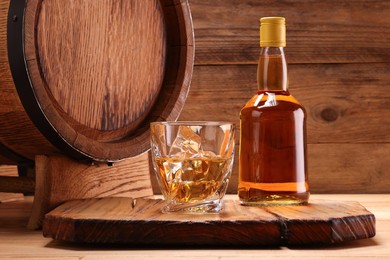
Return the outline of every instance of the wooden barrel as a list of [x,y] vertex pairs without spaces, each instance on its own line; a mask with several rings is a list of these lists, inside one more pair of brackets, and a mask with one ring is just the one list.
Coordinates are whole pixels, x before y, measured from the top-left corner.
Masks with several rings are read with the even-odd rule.
[[164,120],[176,120],[183,106],[189,90],[194,58],[192,22],[187,0],[0,0],[0,162],[13,164],[31,160],[38,154],[64,154],[78,159],[111,162],[131,157],[140,154],[149,148],[149,122]]

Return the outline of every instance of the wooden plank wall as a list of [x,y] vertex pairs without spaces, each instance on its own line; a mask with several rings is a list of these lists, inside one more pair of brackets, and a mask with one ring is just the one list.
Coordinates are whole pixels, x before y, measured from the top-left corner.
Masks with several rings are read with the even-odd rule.
[[[227,120],[239,125],[239,110],[256,91],[256,72],[259,49],[258,44],[258,18],[265,16],[285,16],[287,23],[287,46],[286,50],[291,93],[303,103],[308,113],[307,131],[308,135],[309,179],[312,193],[390,193],[390,1],[386,0],[240,0],[189,0],[195,31],[195,64],[191,90],[179,120]],[[237,189],[238,148],[235,164],[228,192],[235,193]],[[237,149],[239,144],[237,133]]]

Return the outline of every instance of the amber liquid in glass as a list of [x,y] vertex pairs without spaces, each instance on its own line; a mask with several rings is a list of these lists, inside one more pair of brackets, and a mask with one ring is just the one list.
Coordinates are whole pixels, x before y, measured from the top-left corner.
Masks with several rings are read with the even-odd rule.
[[283,54],[261,56],[259,63],[258,75],[259,91],[244,107],[241,111],[241,124],[238,195],[242,204],[251,205],[294,205],[307,203],[309,196],[309,191],[307,175],[306,154],[305,111],[302,105],[287,91],[287,70]]
[[163,157],[161,158],[156,158],[155,162],[159,176],[158,180],[161,182],[162,192],[168,200],[176,203],[199,202],[208,198],[214,195],[219,197],[219,189],[226,189],[222,182],[225,180],[229,170],[229,166],[231,163],[231,159],[222,157],[208,158],[201,157],[193,158],[169,157]]

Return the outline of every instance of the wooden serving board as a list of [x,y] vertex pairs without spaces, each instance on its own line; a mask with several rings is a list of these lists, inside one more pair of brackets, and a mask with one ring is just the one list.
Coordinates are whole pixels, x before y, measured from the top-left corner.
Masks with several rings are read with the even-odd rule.
[[260,246],[327,244],[337,243],[350,240],[369,238],[375,236],[375,216],[357,202],[343,201],[329,201],[323,200],[313,201],[307,206],[257,207],[241,206],[237,200],[225,200],[223,210],[217,214],[192,214],[174,213],[164,214],[159,212],[164,204],[163,200],[110,197],[109,198],[78,200],[66,202],[46,215],[43,226],[43,233],[45,237],[51,237],[57,240],[91,243],[118,243],[132,245],[215,245]]

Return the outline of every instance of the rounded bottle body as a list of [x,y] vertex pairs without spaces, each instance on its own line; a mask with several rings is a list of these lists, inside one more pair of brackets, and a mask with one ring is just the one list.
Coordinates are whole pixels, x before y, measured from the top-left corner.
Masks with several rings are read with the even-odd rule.
[[239,183],[238,192],[241,203],[250,205],[299,204],[307,203],[309,195],[306,155],[306,114],[302,105],[287,91],[259,91],[245,106],[241,111],[241,125],[239,171]]

